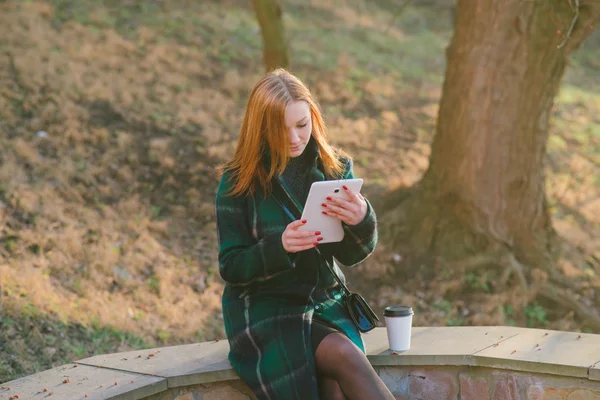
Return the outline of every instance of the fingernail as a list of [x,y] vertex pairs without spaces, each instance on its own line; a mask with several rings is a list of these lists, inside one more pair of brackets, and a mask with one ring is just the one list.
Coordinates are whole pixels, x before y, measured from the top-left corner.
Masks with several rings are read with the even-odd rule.
[[322,212],[324,215],[328,215],[327,212],[323,211]]
[[326,207],[328,206],[324,203],[322,203],[323,208],[324,207]]
[[308,223],[307,222],[307,220],[302,220],[301,222],[304,224]]
[[347,186],[343,185],[343,189],[346,190],[348,190]]
[[318,244],[318,242],[315,242],[314,245],[315,248]]
[[323,237],[319,237],[318,236],[317,241],[322,241],[323,239]]
[[330,197],[325,198],[328,200],[332,200],[332,198]]
[[321,232],[320,231],[316,231],[315,234],[315,235],[319,236],[317,235],[321,235]]

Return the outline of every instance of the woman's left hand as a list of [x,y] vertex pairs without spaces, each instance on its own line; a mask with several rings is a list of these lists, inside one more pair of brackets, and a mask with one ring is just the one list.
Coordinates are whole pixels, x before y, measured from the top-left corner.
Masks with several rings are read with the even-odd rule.
[[340,219],[340,220],[350,226],[356,225],[363,221],[366,215],[368,207],[365,198],[359,193],[353,193],[350,189],[345,186],[342,186],[346,195],[346,199],[331,196],[327,197],[327,202],[322,204],[323,214]]

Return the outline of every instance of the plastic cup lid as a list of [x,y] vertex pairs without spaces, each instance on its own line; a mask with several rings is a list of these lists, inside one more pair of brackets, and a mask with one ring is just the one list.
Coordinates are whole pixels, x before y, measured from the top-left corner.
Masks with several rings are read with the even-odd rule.
[[391,317],[399,317],[413,315],[414,313],[411,307],[407,306],[389,306],[384,309],[384,316]]

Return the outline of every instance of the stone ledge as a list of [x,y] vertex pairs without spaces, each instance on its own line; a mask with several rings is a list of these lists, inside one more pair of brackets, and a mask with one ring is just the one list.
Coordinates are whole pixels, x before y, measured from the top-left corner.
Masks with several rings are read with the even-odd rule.
[[411,349],[394,356],[388,348],[387,332],[385,328],[379,328],[364,336],[368,357],[373,365],[453,365],[457,366],[466,365],[475,365],[473,358],[475,353],[493,346],[517,335],[522,332],[522,328],[508,327],[417,327],[412,329],[411,344]]
[[[386,329],[378,328],[364,336],[369,360],[376,368],[412,366],[474,366],[536,374],[548,374],[595,381],[600,381],[600,366],[596,367],[600,360],[600,335],[498,326],[494,327],[415,327],[412,332],[411,349],[396,355],[389,350]],[[11,390],[0,390],[0,400],[7,400],[17,392],[21,399],[47,398],[44,387],[58,396],[53,399],[82,399],[85,393],[89,399],[113,399],[126,400],[143,398],[181,387],[236,380],[237,376],[226,358],[229,348],[226,340],[208,342],[96,356],[80,360],[77,368],[70,364],[8,382],[3,386],[11,386]],[[69,378],[70,382],[62,383],[64,378]]]
[[535,373],[541,373],[595,380],[600,380],[600,356],[600,335],[511,327],[432,327],[430,328],[413,328],[411,340],[411,349],[395,356],[388,349],[382,350],[383,346],[387,346],[387,335],[385,331],[375,331],[372,338],[365,335],[365,341],[375,341],[369,347],[375,350],[368,357],[374,366],[410,365],[433,366],[475,366]]
[[19,400],[40,399],[85,399],[87,394],[87,399],[135,400],[163,392],[168,389],[167,380],[160,377],[147,376],[130,372],[73,364],[68,364],[63,366],[54,368],[5,383],[1,386],[11,389],[0,389],[0,400],[7,400],[14,395],[19,394]]
[[101,366],[118,370],[158,376],[167,379],[168,387],[175,387],[237,379],[237,375],[233,370],[227,358],[229,346],[226,340],[215,341],[184,345],[95,356],[77,361],[83,365],[96,366]]

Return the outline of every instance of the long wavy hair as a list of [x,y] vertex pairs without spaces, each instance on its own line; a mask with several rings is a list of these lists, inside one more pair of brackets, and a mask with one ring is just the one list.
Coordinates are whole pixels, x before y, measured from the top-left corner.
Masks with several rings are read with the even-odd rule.
[[[309,105],[312,121],[312,135],[318,146],[318,151],[326,176],[339,177],[342,172],[342,164],[338,156],[348,156],[339,149],[335,149],[327,142],[327,130],[318,105],[305,85],[296,77],[284,69],[276,69],[260,79],[251,92],[240,131],[237,147],[231,160],[217,168],[220,174],[226,171],[231,172],[234,180],[230,195],[254,194],[258,183],[265,193],[270,193],[272,179],[282,174],[290,158],[288,134],[285,121],[286,106],[295,101],[306,101]],[[269,163],[262,162],[268,153]]]

